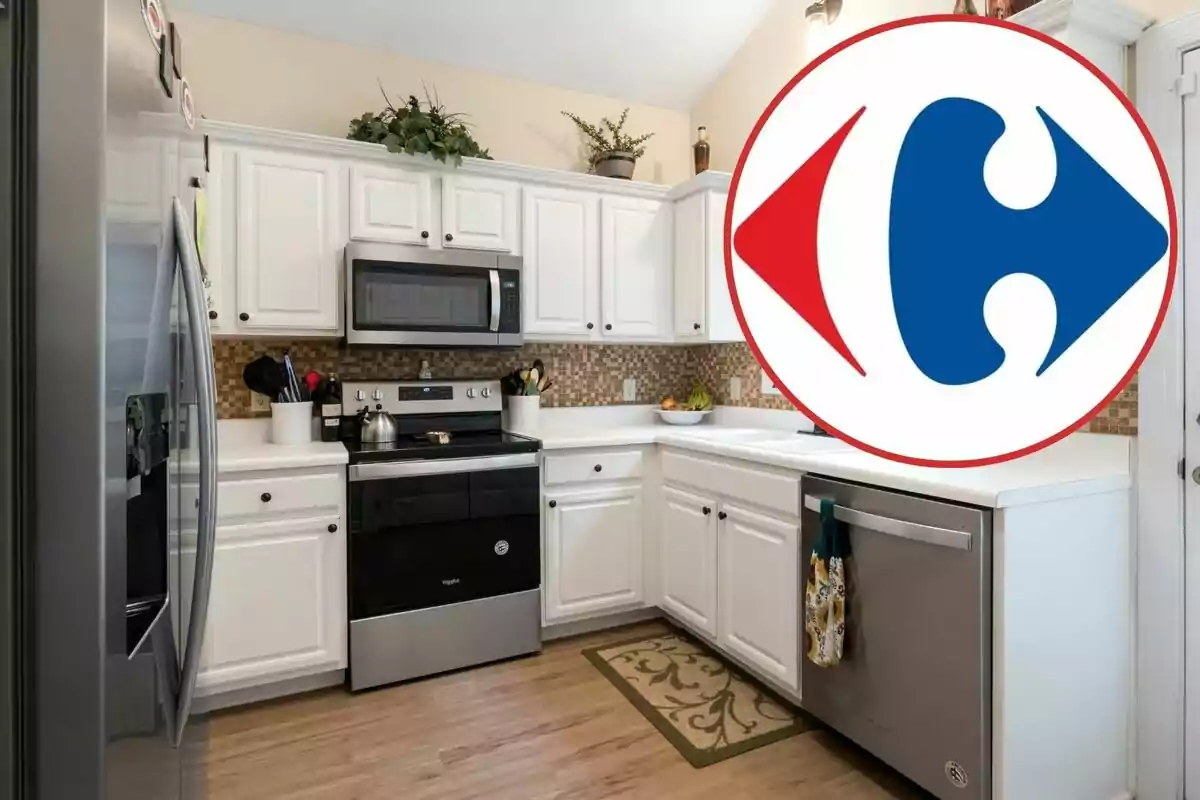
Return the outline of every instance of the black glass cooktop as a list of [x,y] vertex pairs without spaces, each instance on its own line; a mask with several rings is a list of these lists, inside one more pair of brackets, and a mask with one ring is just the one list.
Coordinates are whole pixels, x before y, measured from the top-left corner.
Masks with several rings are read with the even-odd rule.
[[401,434],[396,441],[385,443],[366,443],[355,440],[343,441],[349,452],[350,464],[415,459],[476,457],[540,451],[541,444],[539,440],[501,431],[488,430],[451,432],[449,444],[440,444],[429,441],[425,436],[414,434]]

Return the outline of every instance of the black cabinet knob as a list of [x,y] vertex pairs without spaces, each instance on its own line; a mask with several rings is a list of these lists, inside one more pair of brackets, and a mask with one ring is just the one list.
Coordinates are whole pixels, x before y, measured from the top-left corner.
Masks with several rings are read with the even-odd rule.
[[586,324],[586,326],[588,330],[590,330],[594,329],[594,324],[590,322]]
[[208,313],[208,318],[211,320],[216,320],[218,317],[218,313],[214,310],[210,310]]
[[594,466],[594,471],[598,473],[602,471],[602,465],[598,464]]
[[549,506],[550,508],[554,508],[557,506],[557,502],[555,500],[551,500],[550,502],[549,500]]
[[718,518],[719,520],[723,520],[727,519],[727,513],[722,511],[718,513]]
[[448,233],[446,233],[444,237],[445,241],[448,242],[452,242],[454,238],[452,234]]
[[702,508],[702,513],[707,516],[711,514],[711,508],[706,506]]
[[260,495],[260,500],[265,503],[270,502],[272,498],[271,494],[265,492]]
[[239,319],[244,322],[250,320],[250,316],[247,312],[243,312],[239,314]]
[[606,324],[605,326],[605,330],[611,331],[612,329],[612,325],[610,324]]
[[421,231],[420,236],[423,239],[427,239],[431,236],[430,235],[429,231],[425,230]]
[[327,529],[329,533],[336,533],[338,529],[337,524],[333,524],[329,524]]
[[693,326],[694,330],[698,331],[701,330],[701,326],[702,327],[700,323],[694,323]]

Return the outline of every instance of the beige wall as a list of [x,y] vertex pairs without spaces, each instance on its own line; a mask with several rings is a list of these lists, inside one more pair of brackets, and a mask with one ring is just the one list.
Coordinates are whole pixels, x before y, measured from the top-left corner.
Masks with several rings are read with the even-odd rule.
[[[692,108],[693,124],[707,126],[712,146],[711,169],[732,172],[742,147],[758,117],[777,93],[814,55],[855,33],[893,19],[924,14],[950,12],[955,0],[847,0],[835,25],[809,30],[804,18],[805,3],[779,0],[775,8],[752,33],[727,67]],[[1189,11],[1200,11],[1200,0],[1124,0],[1130,5],[1159,20],[1173,18]],[[987,0],[975,0],[976,7],[983,10]]]
[[[616,117],[625,106],[620,100],[507,78],[382,51],[311,38],[263,27],[176,11],[185,42],[186,73],[196,95],[199,112],[212,119],[343,137],[351,118],[382,107],[377,77],[395,101],[413,93],[422,96],[422,82],[436,91],[449,110],[468,113],[476,139],[499,160],[549,168],[585,170],[579,136],[571,122],[558,113],[567,109],[595,122],[602,116]],[[692,174],[690,145],[693,138],[688,113],[637,104],[631,108],[628,126],[631,133],[656,132],[634,174],[637,179],[669,184],[680,183]]]

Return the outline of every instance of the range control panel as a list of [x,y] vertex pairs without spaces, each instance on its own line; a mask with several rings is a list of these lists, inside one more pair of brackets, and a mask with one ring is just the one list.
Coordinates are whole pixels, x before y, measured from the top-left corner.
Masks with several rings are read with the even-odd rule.
[[391,382],[344,382],[343,387],[343,413],[353,413],[365,407],[374,408],[379,407],[393,414],[441,414],[467,412],[502,411],[503,401],[499,380],[431,380],[425,381]]

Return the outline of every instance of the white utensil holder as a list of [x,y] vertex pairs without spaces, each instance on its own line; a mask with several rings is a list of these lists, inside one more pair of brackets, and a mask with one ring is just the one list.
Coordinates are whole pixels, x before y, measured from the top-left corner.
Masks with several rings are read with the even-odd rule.
[[288,403],[271,403],[271,441],[276,444],[293,445],[312,442],[312,401]]
[[509,395],[508,400],[508,424],[509,430],[519,433],[536,433],[538,428],[538,418],[540,406],[540,395],[527,396]]

